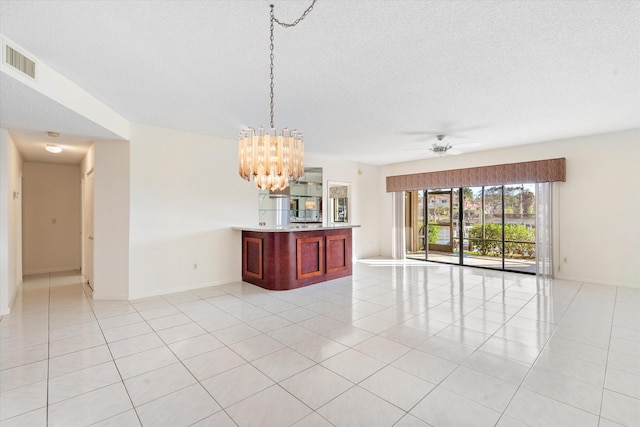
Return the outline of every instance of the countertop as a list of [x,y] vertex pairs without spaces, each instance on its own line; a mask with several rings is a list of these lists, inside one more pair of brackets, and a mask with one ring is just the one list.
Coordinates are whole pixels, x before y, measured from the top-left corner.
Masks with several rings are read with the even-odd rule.
[[232,227],[233,230],[243,231],[260,232],[302,232],[306,231],[329,230],[351,228],[357,228],[361,225],[335,225],[331,226],[309,225],[290,225],[286,227],[259,227],[254,226],[250,227]]

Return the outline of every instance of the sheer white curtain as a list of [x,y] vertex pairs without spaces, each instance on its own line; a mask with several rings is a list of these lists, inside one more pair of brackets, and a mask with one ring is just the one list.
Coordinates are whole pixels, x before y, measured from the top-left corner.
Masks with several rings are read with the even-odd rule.
[[553,183],[538,183],[536,186],[536,252],[537,274],[538,278],[546,281],[552,279],[554,274],[553,261],[553,237],[552,233],[553,205]]
[[405,211],[405,192],[403,191],[392,192],[392,259],[405,259],[405,226],[404,221]]

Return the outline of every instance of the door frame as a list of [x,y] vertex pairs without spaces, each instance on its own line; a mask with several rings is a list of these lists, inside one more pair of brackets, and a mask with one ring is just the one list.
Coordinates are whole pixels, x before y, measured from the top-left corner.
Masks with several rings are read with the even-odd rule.
[[94,169],[92,168],[83,176],[82,195],[82,273],[86,284],[94,291],[94,276],[93,272],[94,264],[94,232],[93,228],[94,224]]
[[[441,252],[452,253],[454,252],[453,237],[453,188],[446,190],[438,190],[434,191],[426,190],[425,192],[426,200],[424,204],[424,218],[426,219],[425,240],[427,241],[427,245],[425,245],[427,252],[432,250]],[[442,195],[449,195],[449,221],[448,225],[450,238],[449,245],[445,245],[436,243],[428,243],[428,228],[430,224],[429,209],[429,197],[433,195],[435,196]],[[447,225],[434,224],[440,227]]]

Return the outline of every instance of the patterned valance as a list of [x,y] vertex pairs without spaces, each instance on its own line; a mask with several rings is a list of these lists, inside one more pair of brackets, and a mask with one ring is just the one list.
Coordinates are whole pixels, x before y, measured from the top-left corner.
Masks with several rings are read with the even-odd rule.
[[566,181],[566,158],[561,158],[553,159],[488,166],[460,169],[440,171],[386,177],[386,191],[389,192],[444,188],[451,188],[483,186]]

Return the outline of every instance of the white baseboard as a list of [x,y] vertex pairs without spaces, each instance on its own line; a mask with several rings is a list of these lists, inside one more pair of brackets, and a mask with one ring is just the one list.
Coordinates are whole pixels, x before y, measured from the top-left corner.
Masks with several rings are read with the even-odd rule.
[[241,277],[233,277],[235,278],[230,278],[209,282],[191,285],[184,287],[178,287],[166,289],[155,291],[149,291],[130,293],[129,295],[129,299],[132,300],[151,297],[165,295],[210,287],[223,285],[237,282],[241,281]]
[[0,307],[0,316],[3,316],[11,313],[11,308],[12,307],[18,295],[21,291],[22,286],[23,282],[21,280],[17,285],[11,301],[8,302],[8,306],[2,307]]
[[640,283],[634,283],[616,282],[606,281],[594,280],[590,278],[584,278],[565,275],[560,274],[556,273],[555,278],[556,279],[577,282],[581,283],[590,284],[618,287],[622,287],[636,289],[640,289]]
[[81,267],[78,265],[74,266],[62,267],[41,268],[37,269],[32,269],[23,271],[23,276],[39,274],[54,273],[70,271],[79,271]]
[[104,295],[99,293],[93,292],[93,299],[96,300],[129,300],[128,295],[125,294],[121,295],[117,294],[113,295]]

